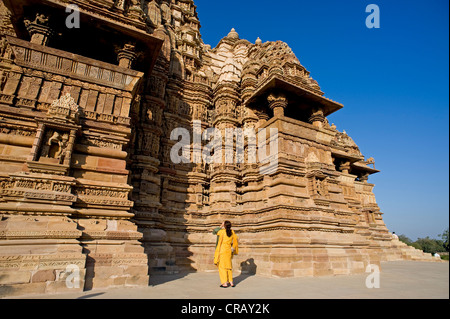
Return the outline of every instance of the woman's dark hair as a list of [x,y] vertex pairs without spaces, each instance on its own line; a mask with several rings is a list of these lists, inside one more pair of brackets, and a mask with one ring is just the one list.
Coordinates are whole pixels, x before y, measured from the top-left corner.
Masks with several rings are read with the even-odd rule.
[[226,232],[227,236],[230,237],[232,236],[231,226],[231,222],[230,221],[226,221],[225,220],[224,225]]

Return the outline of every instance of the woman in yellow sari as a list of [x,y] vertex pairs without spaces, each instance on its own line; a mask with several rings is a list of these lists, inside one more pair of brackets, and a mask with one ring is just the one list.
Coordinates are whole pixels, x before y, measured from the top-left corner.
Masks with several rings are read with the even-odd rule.
[[235,233],[231,228],[231,222],[225,221],[222,228],[217,234],[218,238],[218,242],[216,247],[214,259],[214,264],[218,266],[220,279],[221,283],[220,287],[224,288],[231,287],[235,286],[233,282],[232,271],[232,256],[238,254],[238,242],[237,237]]

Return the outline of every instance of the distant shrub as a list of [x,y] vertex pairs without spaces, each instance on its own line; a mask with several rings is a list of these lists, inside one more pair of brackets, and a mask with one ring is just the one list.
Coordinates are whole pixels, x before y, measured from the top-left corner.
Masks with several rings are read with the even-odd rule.
[[426,253],[430,253],[433,254],[437,252],[443,252],[448,251],[448,229],[441,235],[438,236],[442,238],[442,240],[435,239],[429,238],[431,237],[419,238],[413,242],[411,239],[404,235],[399,235],[399,240],[410,246],[423,251]]

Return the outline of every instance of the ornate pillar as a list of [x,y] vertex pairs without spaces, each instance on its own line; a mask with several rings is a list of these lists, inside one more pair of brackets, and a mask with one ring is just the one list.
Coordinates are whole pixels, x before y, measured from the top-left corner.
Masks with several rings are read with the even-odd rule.
[[370,174],[368,173],[363,173],[359,176],[359,180],[364,183],[368,183],[368,179]]
[[49,40],[53,35],[54,32],[48,23],[49,19],[48,15],[40,13],[37,13],[34,21],[24,20],[25,25],[31,37],[30,43],[33,43],[45,46],[47,46]]
[[137,57],[135,45],[131,43],[126,43],[123,48],[118,51],[118,58],[119,66],[122,67],[126,68],[131,69]]
[[350,169],[350,161],[345,161],[347,162],[344,162],[340,164],[339,168],[342,172],[343,173],[348,174]]
[[69,134],[69,138],[67,143],[66,152],[65,157],[64,155],[64,160],[63,164],[66,165],[70,166],[72,156],[72,152],[74,145],[77,132],[76,130],[72,129]]
[[325,120],[325,116],[324,115],[323,110],[321,107],[317,107],[312,110],[311,115],[309,119],[309,122],[313,125],[319,128],[322,128]]
[[269,103],[269,107],[273,110],[274,116],[275,117],[283,117],[284,115],[285,110],[288,104],[288,101],[286,97],[282,94],[273,94],[273,93],[269,95],[267,99]]
[[255,113],[258,118],[258,127],[262,127],[269,119],[269,115],[266,113],[262,111],[255,111]]
[[222,83],[217,88],[215,94],[215,105],[217,116],[213,124],[215,128],[221,131],[222,140],[218,142],[225,146],[222,150],[222,154],[218,154],[216,148],[214,153],[213,171],[211,177],[211,209],[216,212],[233,210],[236,205],[237,194],[236,193],[236,184],[239,173],[238,174],[236,159],[231,163],[227,163],[227,159],[226,154],[233,154],[233,160],[235,155],[235,144],[234,140],[229,146],[226,142],[226,134],[237,127],[239,123],[236,117],[239,100],[238,85],[235,83]]

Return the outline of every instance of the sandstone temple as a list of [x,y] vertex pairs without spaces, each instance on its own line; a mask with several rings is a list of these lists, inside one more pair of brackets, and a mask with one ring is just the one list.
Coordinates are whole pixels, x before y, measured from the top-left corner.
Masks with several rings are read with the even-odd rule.
[[[431,256],[400,243],[386,228],[368,177],[378,172],[372,158],[366,159],[350,136],[328,122],[327,117],[344,106],[326,97],[319,86],[285,42],[244,41],[234,29],[214,48],[204,43],[200,33],[200,23],[193,0],[0,0],[0,296],[62,292],[119,286],[146,286],[152,273],[171,273],[188,270],[214,271],[213,256],[216,241],[211,231],[225,220],[230,220],[239,237],[240,254],[233,259],[235,270],[268,276],[289,277],[364,273],[367,266],[389,260],[436,260]],[[170,137],[175,127],[192,131],[194,120],[202,129],[215,128],[222,132],[229,128],[278,129],[277,169],[264,175],[259,168],[266,163],[173,163],[170,151],[178,141]],[[69,286],[66,278],[74,273],[67,269],[76,269],[81,284]]]

